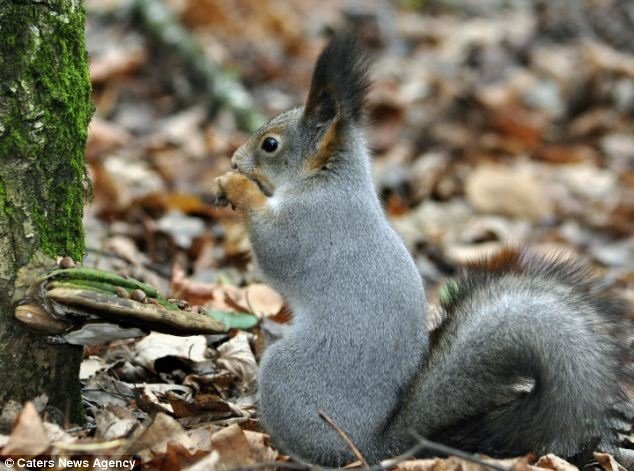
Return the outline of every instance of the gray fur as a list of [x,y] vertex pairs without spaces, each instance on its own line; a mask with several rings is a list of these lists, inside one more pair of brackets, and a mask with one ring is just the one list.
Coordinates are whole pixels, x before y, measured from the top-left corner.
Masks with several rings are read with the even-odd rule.
[[[612,406],[628,403],[618,383],[618,350],[600,324],[605,320],[595,305],[574,289],[572,279],[549,276],[549,270],[518,274],[510,271],[482,284],[460,281],[460,296],[431,346],[425,326],[425,297],[420,277],[406,248],[387,222],[372,183],[369,158],[356,110],[323,121],[324,114],[306,116],[302,109],[294,109],[272,120],[256,133],[234,154],[233,162],[239,171],[268,188],[267,210],[245,211],[254,257],[266,281],[283,294],[295,316],[290,334],[265,350],[259,371],[260,411],[264,426],[280,449],[303,460],[328,465],[342,465],[355,458],[340,436],[320,419],[317,411],[324,411],[346,433],[369,461],[374,462],[404,451],[410,445],[409,428],[457,446],[497,454],[514,454],[529,451],[575,455],[596,444],[613,447],[619,420],[610,416]],[[306,170],[308,163],[337,119],[340,125],[328,164],[316,172]],[[277,152],[266,154],[259,146],[268,135],[281,141]],[[320,80],[325,80],[328,63],[320,61]],[[343,96],[353,96],[360,106],[363,94],[359,91]]]
[[280,198],[273,219],[252,217],[249,224],[254,256],[267,281],[284,295],[294,314],[294,326],[289,336],[271,346],[265,353],[260,368],[261,415],[266,429],[282,449],[303,459],[319,463],[344,464],[354,458],[337,434],[319,418],[318,411],[322,411],[332,418],[371,459],[378,459],[382,439],[380,425],[389,423],[393,407],[377,407],[377,404],[396,406],[409,378],[413,377],[426,345],[426,332],[422,329],[425,299],[421,280],[409,255],[398,237],[386,222],[372,186],[366,152],[359,152],[346,163],[347,172],[279,188],[273,197]]
[[[621,383],[631,382],[623,370],[626,353],[615,340],[616,328],[632,328],[619,319],[609,317],[625,312],[618,302],[604,303],[606,311],[598,311],[597,304],[582,290],[593,286],[590,278],[580,278],[575,286],[548,273],[549,268],[582,267],[559,260],[551,260],[523,251],[520,257],[533,256],[532,264],[541,267],[536,271],[525,265],[518,274],[509,270],[478,283],[456,300],[439,340],[435,339],[426,368],[421,369],[413,381],[394,424],[399,431],[413,428],[430,437],[465,450],[510,456],[531,452],[539,454],[552,453],[583,463],[597,447],[614,452],[618,439],[619,428],[627,428],[632,418],[631,404]],[[481,274],[474,272],[465,275],[464,283],[470,283]],[[616,410],[621,406],[630,409],[624,420]]]

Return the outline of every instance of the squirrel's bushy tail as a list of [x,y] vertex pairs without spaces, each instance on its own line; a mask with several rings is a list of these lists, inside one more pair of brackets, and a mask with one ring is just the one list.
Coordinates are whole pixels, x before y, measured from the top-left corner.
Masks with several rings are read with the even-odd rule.
[[466,450],[485,452],[495,455],[515,455],[528,452],[556,454],[583,462],[595,448],[614,451],[620,441],[619,435],[631,427],[634,411],[628,392],[633,384],[629,367],[631,352],[627,344],[632,325],[624,303],[604,291],[584,264],[569,261],[562,257],[538,255],[526,250],[507,250],[495,257],[469,267],[463,276],[449,286],[442,304],[448,318],[432,335],[430,360],[420,384],[422,391],[420,407],[428,410],[426,430],[432,439]]

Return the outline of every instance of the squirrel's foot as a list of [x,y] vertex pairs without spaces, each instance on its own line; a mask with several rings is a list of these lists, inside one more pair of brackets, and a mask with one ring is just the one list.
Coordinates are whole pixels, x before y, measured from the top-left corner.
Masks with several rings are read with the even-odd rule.
[[233,209],[242,210],[260,210],[264,208],[266,204],[267,198],[255,182],[251,180],[242,173],[231,171],[215,179],[212,190],[216,206],[226,206],[231,205]]

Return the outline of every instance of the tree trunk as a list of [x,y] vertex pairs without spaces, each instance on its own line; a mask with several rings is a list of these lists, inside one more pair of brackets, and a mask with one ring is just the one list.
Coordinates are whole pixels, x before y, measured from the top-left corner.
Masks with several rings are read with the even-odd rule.
[[13,318],[15,297],[23,295],[16,285],[17,271],[43,259],[53,261],[57,255],[68,255],[77,260],[82,259],[84,248],[82,221],[83,204],[89,187],[84,164],[84,151],[88,125],[92,112],[84,35],[84,10],[80,0],[40,0],[22,1],[0,0],[0,407],[11,399],[21,402],[45,393],[49,396],[49,405],[58,408],[68,422],[79,422],[83,418],[78,373],[83,350],[74,346],[49,344],[41,337],[31,334],[18,325]]

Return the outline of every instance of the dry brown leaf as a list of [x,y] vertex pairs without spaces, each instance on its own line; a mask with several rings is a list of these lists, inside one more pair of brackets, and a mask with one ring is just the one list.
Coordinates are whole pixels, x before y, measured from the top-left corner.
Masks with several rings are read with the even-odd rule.
[[122,258],[130,263],[138,263],[144,259],[143,255],[140,252],[133,240],[128,237],[122,236],[115,236],[110,238],[109,238],[104,246],[105,249]]
[[401,463],[394,468],[400,471],[489,471],[489,468],[453,457],[445,459],[440,458],[406,461]]
[[161,398],[148,388],[142,388],[136,399],[136,404],[139,409],[151,416],[157,413],[173,414],[173,410],[170,404],[162,402]]
[[534,464],[539,468],[549,469],[556,471],[579,471],[577,467],[569,463],[565,459],[560,458],[553,454],[547,454],[547,455],[540,457],[538,461]]
[[[491,468],[455,457],[444,458],[422,459],[407,461],[398,464],[394,469],[401,471],[489,471]],[[512,469],[516,471],[538,471],[540,469],[527,463],[532,460],[531,454],[529,456],[501,460],[488,458],[483,458],[484,462],[508,469]],[[387,464],[389,460],[382,463]]]
[[218,395],[208,393],[198,394],[192,398],[185,398],[173,393],[169,392],[165,395],[169,401],[176,416],[180,418],[187,417],[198,414],[202,412],[215,412],[214,416],[218,419],[230,417],[234,415],[232,407]]
[[200,196],[187,193],[169,193],[166,197],[165,201],[169,209],[181,211],[186,214],[200,214],[211,215],[215,214],[215,209],[202,201]]
[[518,143],[521,150],[533,150],[540,142],[545,128],[546,120],[539,114],[523,109],[518,108],[514,109],[507,109],[497,110],[492,114],[491,121],[491,127],[504,136],[509,138]]
[[270,447],[270,440],[267,434],[246,430],[242,431],[245,435],[251,449],[252,455],[256,462],[262,463],[263,462],[271,462],[276,460],[280,453]]
[[137,420],[131,417],[127,418],[123,418],[118,416],[110,410],[105,408],[99,410],[95,413],[96,433],[96,437],[107,441],[125,437],[137,424]]
[[128,406],[128,397],[132,397],[134,394],[129,384],[118,380],[104,372],[100,372],[85,381],[85,388],[82,395],[85,400],[95,404],[99,404],[103,405],[114,404],[124,407]]
[[207,455],[206,451],[197,449],[189,450],[179,443],[173,442],[169,442],[166,447],[166,451],[155,456],[148,462],[144,463],[144,468],[160,471],[174,471],[183,469],[198,462]]
[[292,311],[288,305],[284,304],[280,310],[274,315],[269,317],[268,320],[280,324],[287,324],[292,321],[293,317]]
[[253,311],[251,312],[260,318],[276,315],[281,310],[284,302],[281,295],[266,284],[255,283],[244,288],[244,296],[248,307]]
[[536,150],[534,157],[543,161],[556,164],[561,164],[576,163],[592,161],[592,159],[596,158],[596,153],[590,146],[576,145],[546,145]]
[[140,46],[133,45],[126,48],[121,47],[117,48],[111,48],[105,53],[91,58],[90,65],[90,76],[93,84],[103,82],[114,77],[129,74],[135,71],[145,62],[146,58],[145,50]]
[[251,464],[255,462],[253,458],[251,448],[248,440],[245,434],[237,424],[233,424],[215,433],[211,438],[212,444],[212,449],[220,454],[219,467],[216,469],[224,469]]
[[195,362],[206,361],[206,355],[207,343],[204,336],[197,336],[181,337],[153,332],[141,340],[135,345],[136,354],[135,358],[135,362],[150,370],[154,370],[154,362],[158,359],[167,356],[175,356],[185,358]]
[[403,123],[405,116],[405,107],[400,98],[393,84],[383,83],[372,89],[367,111],[372,123],[371,145],[375,152],[382,152],[394,146],[397,142],[403,127]]
[[206,425],[195,428],[186,432],[194,443],[197,449],[204,450],[208,452],[211,451],[212,445],[211,436],[223,428],[212,424],[206,424]]
[[155,221],[157,229],[163,233],[168,235],[176,246],[184,250],[189,250],[192,246],[192,241],[205,235],[205,223],[199,217],[187,215],[178,210],[170,210]]
[[48,422],[44,422],[43,425],[47,435],[50,441],[54,446],[58,443],[66,444],[77,441],[75,437],[66,432],[63,428],[58,425],[54,423]]
[[218,285],[192,280],[186,277],[185,272],[180,266],[176,265],[172,269],[171,292],[174,297],[188,301],[192,305],[206,305],[215,299],[213,291]]
[[634,58],[631,54],[627,54],[616,50],[606,44],[588,40],[584,44],[584,53],[588,61],[594,65],[597,69],[602,70],[606,69],[612,71],[622,74],[630,78],[634,78]]
[[219,346],[217,350],[221,356],[216,360],[217,364],[228,370],[240,379],[244,388],[249,391],[255,383],[257,372],[257,364],[253,353],[249,345],[248,334],[240,331],[236,336]]
[[102,171],[108,176],[102,175],[102,177],[111,179],[107,185],[111,192],[110,196],[115,197],[116,201],[104,201],[100,200],[99,203],[106,205],[110,209],[114,204],[114,208],[125,209],[134,202],[154,193],[162,194],[167,192],[166,185],[159,173],[146,162],[141,160],[133,160],[122,156],[117,153],[112,153],[100,161],[103,163]]
[[615,458],[611,455],[606,453],[596,452],[593,455],[595,460],[607,471],[627,471],[625,467],[618,463]]
[[526,218],[534,220],[538,220],[552,216],[554,212],[553,202],[547,198],[543,186],[538,179],[526,170],[498,166],[486,165],[478,168],[466,179],[465,188],[468,200],[477,211],[488,213],[498,213],[509,216]]
[[105,360],[98,356],[91,355],[89,358],[85,358],[81,363],[79,377],[83,380],[87,379],[95,375],[99,371],[107,369],[108,365]]
[[283,299],[280,294],[267,285],[262,283],[254,283],[241,289],[235,286],[227,285],[217,286],[213,289],[214,301],[205,306],[225,310],[232,310],[238,312],[249,312],[260,318],[273,316],[280,312],[284,303]]
[[190,450],[196,449],[194,443],[176,420],[164,413],[158,413],[151,424],[146,428],[138,430],[130,439],[124,448],[126,454],[139,454],[145,459],[149,459],[158,453],[166,453],[168,442],[175,442]]
[[213,451],[207,455],[207,456],[196,463],[189,467],[184,469],[184,471],[201,471],[216,470],[220,468],[220,456],[217,451]]
[[96,164],[98,159],[104,154],[111,152],[130,143],[132,136],[123,128],[113,123],[95,116],[90,122],[88,130],[88,139],[86,147],[86,157],[89,162]]
[[239,257],[249,252],[250,248],[250,244],[248,238],[245,225],[240,221],[236,219],[223,219],[222,223],[224,230],[224,243],[223,245],[225,253],[228,258],[235,257]]
[[3,450],[3,454],[8,455],[13,455],[36,456],[45,452],[50,446],[50,442],[42,421],[40,416],[33,403],[29,401],[25,405],[17,419],[8,442]]

